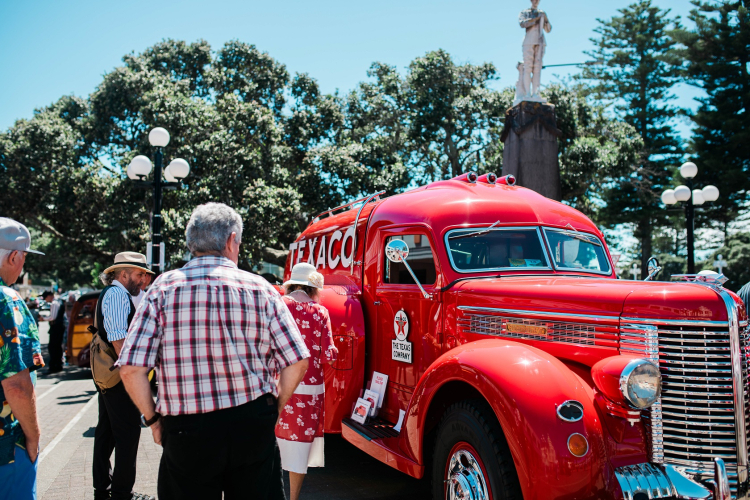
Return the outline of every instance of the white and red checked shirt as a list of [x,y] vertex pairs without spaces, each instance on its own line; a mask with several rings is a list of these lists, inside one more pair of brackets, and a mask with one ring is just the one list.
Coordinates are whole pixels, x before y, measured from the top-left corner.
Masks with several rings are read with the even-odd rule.
[[181,269],[167,272],[156,279],[140,305],[132,322],[117,364],[157,368],[159,393],[156,410],[163,415],[174,415],[204,413],[244,404],[267,393],[278,394],[274,378],[283,368],[311,356],[293,318],[278,292],[261,277],[238,269],[232,261],[222,257],[206,256],[193,259]]

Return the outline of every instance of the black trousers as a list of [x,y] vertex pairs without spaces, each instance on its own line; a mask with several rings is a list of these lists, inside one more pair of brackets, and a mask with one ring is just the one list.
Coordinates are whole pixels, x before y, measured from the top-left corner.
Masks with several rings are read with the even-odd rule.
[[[113,388],[99,391],[98,400],[99,418],[95,433],[93,460],[93,482],[95,491],[100,493],[111,489],[111,499],[130,499],[136,478],[136,460],[141,431],[139,411],[128,395],[122,381]],[[114,472],[111,467],[110,458],[113,451],[116,451]]]
[[279,452],[275,437],[274,429],[277,418],[276,398],[269,393],[255,400],[240,406],[207,413],[164,417],[162,438],[163,452],[159,469],[158,496],[160,500],[221,500],[223,491],[225,500],[245,499],[262,500],[285,500],[282,472]]
[[48,355],[49,353],[49,369],[55,371],[63,369],[63,350],[62,346],[64,334],[64,329],[60,328],[51,328],[49,334]]

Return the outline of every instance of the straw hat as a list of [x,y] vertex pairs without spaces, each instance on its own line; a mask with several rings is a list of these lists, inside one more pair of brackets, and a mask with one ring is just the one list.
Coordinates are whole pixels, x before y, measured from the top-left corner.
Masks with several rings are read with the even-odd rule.
[[151,274],[156,274],[148,268],[146,256],[140,253],[134,252],[121,252],[116,255],[114,261],[114,265],[111,266],[104,270],[104,273],[108,273],[118,268],[130,267],[131,268],[140,268]]
[[324,279],[323,275],[317,272],[315,267],[306,263],[298,263],[292,269],[290,279],[283,284],[284,286],[291,285],[301,285],[308,286],[320,289],[323,289],[324,285]]

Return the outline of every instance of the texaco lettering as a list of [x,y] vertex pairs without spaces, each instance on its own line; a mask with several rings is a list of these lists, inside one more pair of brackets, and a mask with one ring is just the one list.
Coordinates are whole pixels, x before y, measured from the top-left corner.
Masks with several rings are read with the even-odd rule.
[[[340,265],[345,268],[350,267],[353,257],[353,250],[354,228],[349,226],[343,234],[341,230],[336,230],[328,237],[324,235],[312,238],[309,240],[304,239],[291,243],[289,248],[293,265],[301,262],[305,262],[315,266],[318,269],[324,268],[335,269]],[[307,246],[307,252],[304,251]]]

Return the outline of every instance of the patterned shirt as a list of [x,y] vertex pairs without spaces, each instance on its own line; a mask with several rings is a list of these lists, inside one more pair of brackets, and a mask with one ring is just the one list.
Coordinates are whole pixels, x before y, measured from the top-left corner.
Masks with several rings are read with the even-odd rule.
[[[33,372],[43,366],[37,325],[25,303],[16,291],[6,286],[0,278],[0,380],[4,380],[25,370]],[[0,413],[0,467],[14,461],[15,445],[23,446],[25,442],[24,434],[18,422],[13,415],[9,404],[5,399],[4,392],[0,384],[0,399],[2,406]]]
[[112,282],[115,286],[109,289],[102,300],[102,304],[101,309],[104,321],[104,325],[107,335],[107,340],[111,342],[125,339],[128,332],[128,318],[130,313],[131,303],[131,295],[117,279]]
[[157,411],[164,415],[205,413],[246,403],[267,393],[278,394],[274,378],[282,369],[310,356],[294,319],[277,291],[262,277],[238,269],[232,261],[223,257],[203,256],[192,260],[181,269],[168,272],[158,277],[144,297],[131,324],[117,364],[157,368],[159,388]]

